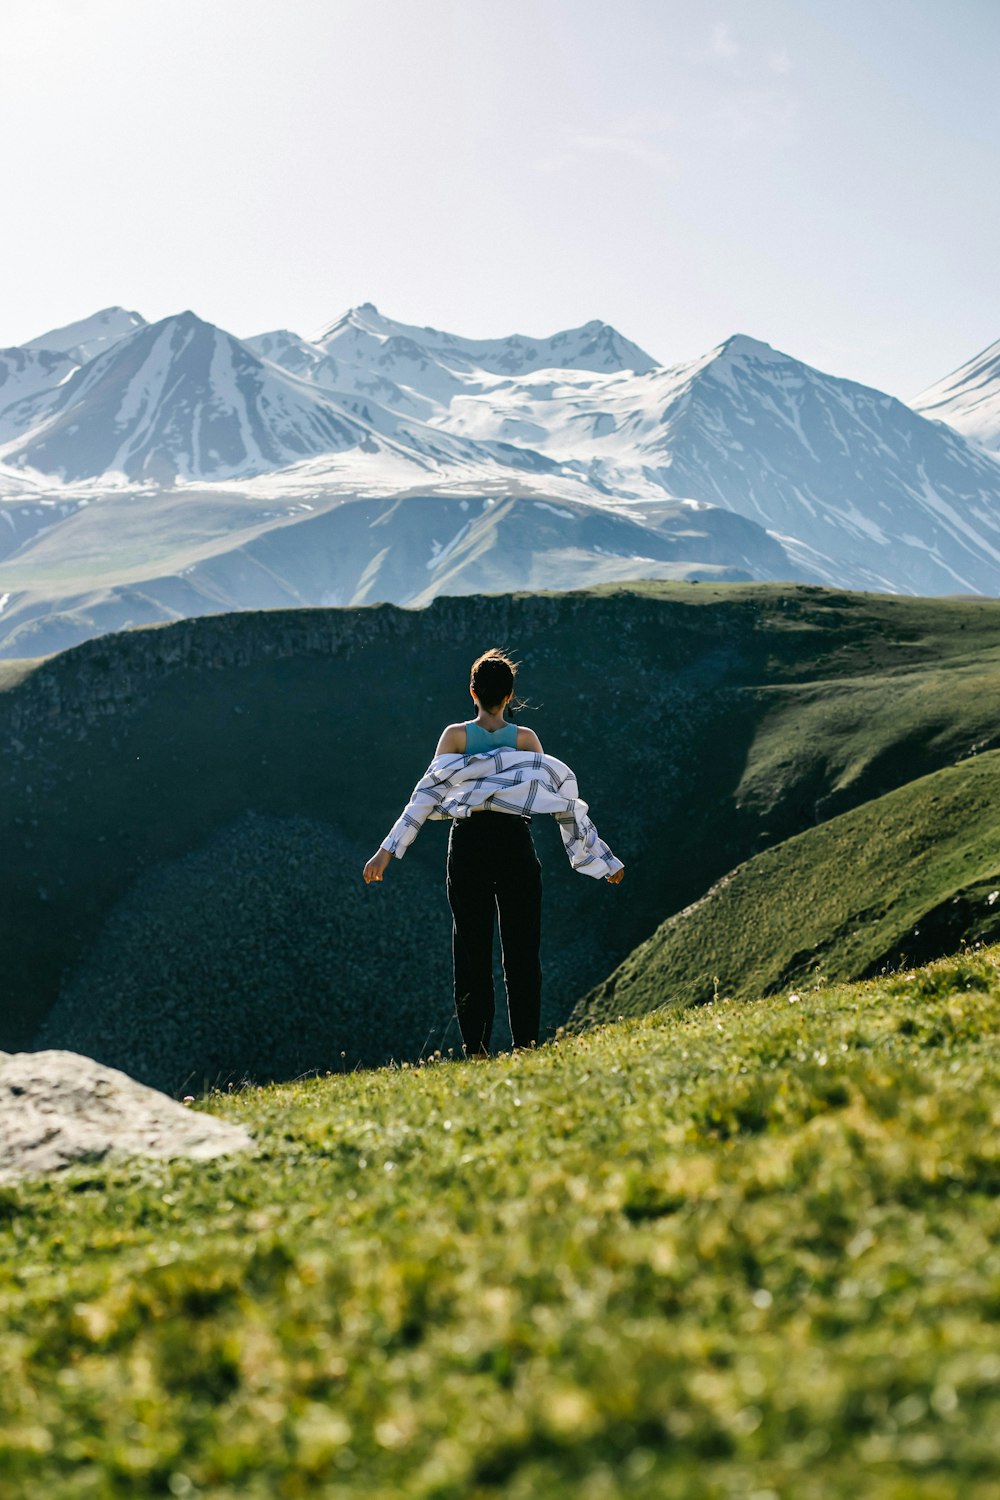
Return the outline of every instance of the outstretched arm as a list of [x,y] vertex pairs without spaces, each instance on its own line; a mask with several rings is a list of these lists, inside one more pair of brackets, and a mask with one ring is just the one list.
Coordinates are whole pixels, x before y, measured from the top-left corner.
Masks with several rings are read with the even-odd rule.
[[[420,795],[426,779],[426,774],[415,788],[409,803],[374,855],[366,862],[362,873],[365,883],[380,882],[394,854],[400,857],[428,815],[432,804],[425,797],[421,800]],[[465,725],[450,725],[442,732],[435,754],[435,759],[443,754],[462,753],[464,748]],[[455,742],[460,735],[462,741],[460,748]]]
[[363,870],[363,878],[366,884],[375,881],[382,882],[384,872],[392,858],[391,852],[381,846],[375,854],[366,863]]

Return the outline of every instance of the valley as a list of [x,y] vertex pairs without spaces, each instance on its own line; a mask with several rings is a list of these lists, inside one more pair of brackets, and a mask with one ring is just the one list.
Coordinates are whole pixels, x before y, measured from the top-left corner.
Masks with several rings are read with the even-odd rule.
[[8,746],[0,802],[5,955],[2,1046],[68,1045],[174,1093],[224,1079],[285,1077],[341,1060],[374,1064],[454,1044],[443,827],[432,824],[379,888],[363,888],[359,871],[423,772],[443,724],[461,716],[469,661],[491,642],[508,646],[521,659],[527,721],[548,749],[573,766],[600,832],[627,863],[627,883],[614,890],[572,875],[553,824],[537,819],[535,835],[545,870],[545,1035],[566,1023],[705,999],[717,987],[748,997],[816,971],[849,979],[913,950],[913,930],[945,908],[920,956],[934,956],[992,930],[992,767],[1000,742],[994,711],[1000,660],[1000,607],[994,601],[905,599],[788,584],[609,583],[584,591],[439,597],[420,610],[388,606],[227,613],[109,635],[35,662],[7,663],[0,675],[0,729]]

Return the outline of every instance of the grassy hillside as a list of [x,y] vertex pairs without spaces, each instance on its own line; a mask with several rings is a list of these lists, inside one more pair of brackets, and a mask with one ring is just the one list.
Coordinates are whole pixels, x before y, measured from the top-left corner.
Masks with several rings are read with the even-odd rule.
[[701,901],[669,919],[574,1010],[574,1026],[669,1006],[700,1004],[718,994],[749,1000],[820,973],[833,980],[856,976],[957,948],[959,943],[1000,938],[1000,751],[992,751],[919,779],[765,851],[725,876]]
[[256,1157],[208,1163],[93,1165],[0,1193],[0,1495],[49,1497],[199,1495],[246,1500],[313,1494],[372,1500],[564,1499],[992,1500],[1000,1488],[998,1336],[1000,949],[881,980],[629,1020],[528,1053],[477,1064],[437,1063],[210,1096],[202,1107],[247,1124],[259,1143]]
[[362,890],[358,872],[427,762],[442,724],[468,712],[465,687],[470,659],[489,643],[508,644],[523,661],[522,686],[534,705],[525,715],[547,748],[572,763],[601,832],[628,863],[626,883],[616,890],[570,873],[553,824],[536,819],[535,832],[545,871],[544,1022],[550,1030],[668,916],[695,901],[737,864],[830,816],[1000,742],[994,706],[1000,681],[1000,606],[995,601],[902,599],[791,586],[647,583],[572,593],[440,598],[426,609],[299,610],[211,617],[99,639],[38,663],[6,664],[0,676],[0,733],[6,752],[0,779],[0,921],[4,922],[0,1046],[26,1045],[59,998],[60,1039],[170,1089],[227,1078],[289,1076],[332,1062],[406,1057],[449,1040],[450,918],[443,889],[444,828],[430,826],[380,889]]

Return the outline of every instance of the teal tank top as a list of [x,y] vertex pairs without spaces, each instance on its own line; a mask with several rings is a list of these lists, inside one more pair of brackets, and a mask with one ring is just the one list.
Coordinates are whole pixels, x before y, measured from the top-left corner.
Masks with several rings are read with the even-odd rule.
[[465,725],[466,729],[466,755],[503,748],[516,748],[517,725],[513,723],[505,723],[498,731],[487,731],[474,721],[467,721]]

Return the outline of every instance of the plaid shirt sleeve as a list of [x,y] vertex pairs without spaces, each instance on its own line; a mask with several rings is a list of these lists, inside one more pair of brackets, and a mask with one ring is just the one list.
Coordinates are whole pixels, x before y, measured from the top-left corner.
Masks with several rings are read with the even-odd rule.
[[588,805],[579,796],[575,774],[565,763],[543,753],[502,749],[471,755],[436,756],[412,792],[409,802],[380,846],[400,859],[427,819],[462,818],[481,807],[522,816],[549,814],[555,816],[572,869],[599,879],[624,867],[600,837],[590,818]]

